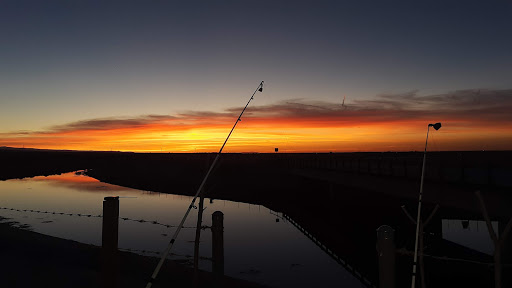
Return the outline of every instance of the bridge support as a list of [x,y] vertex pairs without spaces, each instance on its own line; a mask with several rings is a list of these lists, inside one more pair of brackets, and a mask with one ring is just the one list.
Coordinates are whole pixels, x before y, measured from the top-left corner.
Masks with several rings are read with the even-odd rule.
[[379,288],[395,288],[395,252],[394,235],[394,231],[391,227],[386,225],[381,225],[377,230],[377,247],[379,266]]

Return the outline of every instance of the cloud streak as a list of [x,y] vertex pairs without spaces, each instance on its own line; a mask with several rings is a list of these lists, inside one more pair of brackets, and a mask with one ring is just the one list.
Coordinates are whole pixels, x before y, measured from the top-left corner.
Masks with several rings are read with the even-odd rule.
[[132,128],[136,128],[143,127],[150,124],[160,122],[171,121],[177,118],[172,116],[166,115],[146,115],[138,117],[130,118],[110,118],[92,119],[77,121],[62,125],[52,127],[47,131],[51,133],[60,132],[65,132],[87,130],[108,130],[115,129]]
[[[331,143],[336,140],[329,129],[350,129],[366,127],[366,136],[374,133],[375,137],[385,137],[383,131],[391,131],[398,123],[402,129],[408,128],[419,133],[428,122],[441,121],[452,127],[452,131],[465,129],[470,126],[474,129],[479,128],[482,135],[493,131],[495,138],[510,137],[512,126],[512,89],[506,90],[462,90],[444,94],[420,96],[417,91],[400,94],[383,94],[367,100],[348,99],[345,104],[301,99],[293,99],[269,105],[249,106],[242,122],[243,130],[254,138],[284,137],[285,134],[305,142],[310,137],[312,141],[322,141]],[[243,107],[233,107],[221,112],[205,111],[187,111],[172,115],[145,115],[134,117],[87,119],[56,126],[40,131],[21,131],[1,134],[0,145],[10,146],[33,140],[34,145],[41,143],[45,146],[51,146],[52,141],[72,144],[76,147],[90,143],[115,143],[115,145],[146,145],[150,146],[159,141],[174,141],[177,145],[202,146],[214,146],[234,122]],[[350,130],[353,136],[363,130]],[[368,136],[359,140],[368,141]],[[294,132],[285,132],[286,128]],[[216,139],[213,143],[207,139]],[[311,132],[314,128],[319,132]],[[317,136],[323,132],[323,137]]]
[[[456,91],[452,93],[426,96],[419,96],[417,91],[400,94],[384,94],[370,100],[355,100],[351,103],[345,104],[346,108],[339,103],[335,103],[315,101],[305,101],[301,99],[290,100],[271,105],[253,107],[249,109],[251,116],[265,116],[275,118],[327,118],[332,119],[355,118],[364,118],[371,117],[373,121],[394,119],[398,120],[409,119],[421,119],[427,116],[445,115],[450,114],[465,118],[494,115],[512,121],[512,113],[506,111],[512,107],[512,89],[509,90],[466,90]],[[235,111],[239,108],[233,108],[228,111]]]

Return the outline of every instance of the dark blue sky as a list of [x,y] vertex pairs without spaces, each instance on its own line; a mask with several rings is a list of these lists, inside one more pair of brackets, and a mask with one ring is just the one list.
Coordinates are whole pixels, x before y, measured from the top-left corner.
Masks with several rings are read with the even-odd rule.
[[171,114],[177,111],[196,110],[219,111],[230,107],[242,105],[261,80],[265,80],[268,88],[266,95],[256,100],[254,105],[265,105],[284,100],[299,98],[338,102],[346,95],[348,101],[372,99],[375,95],[404,93],[416,90],[425,95],[468,89],[507,89],[512,87],[512,1],[360,1],[115,1],[0,1],[0,131],[30,130],[88,118],[125,116],[149,114]]

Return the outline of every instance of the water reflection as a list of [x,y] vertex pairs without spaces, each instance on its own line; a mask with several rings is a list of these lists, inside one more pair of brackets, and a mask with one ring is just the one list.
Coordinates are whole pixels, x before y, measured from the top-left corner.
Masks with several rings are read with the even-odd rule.
[[41,176],[30,178],[21,179],[21,181],[43,181],[47,183],[54,186],[68,188],[72,190],[95,192],[108,191],[123,191],[127,189],[127,188],[115,185],[111,185],[106,183],[101,182],[93,178],[85,176],[82,171],[78,171],[74,173],[68,173],[57,175]]
[[[191,202],[191,197],[169,194],[151,193],[103,183],[79,173],[67,173],[58,176],[38,177],[0,182],[0,207],[73,213],[73,216],[43,213],[0,210],[0,215],[31,226],[34,231],[58,237],[96,245],[101,244],[101,218],[77,216],[76,214],[97,215],[102,213],[101,209],[103,198],[107,196],[136,197],[137,198],[120,198],[120,218],[143,219],[150,222],[120,221],[119,247],[147,251],[162,251],[166,246],[175,228],[152,224],[151,220],[175,226]],[[308,287],[322,283],[322,287],[363,287],[360,282],[338,264],[287,221],[276,221],[276,213],[262,206],[206,198],[203,225],[211,226],[211,215],[215,210],[224,212],[225,273],[230,276],[246,279],[276,287]],[[183,229],[175,245],[172,258],[188,262],[192,260],[195,229]],[[211,271],[211,231],[203,231],[201,235],[200,252],[205,258],[200,260],[199,268]],[[191,213],[184,226],[195,227],[197,213]],[[138,252],[150,255],[150,252]]]
[[[442,219],[442,238],[472,249],[490,255],[494,254],[494,245],[490,237],[485,221],[450,219]],[[496,221],[491,221],[494,230],[499,238],[498,231],[499,223]]]

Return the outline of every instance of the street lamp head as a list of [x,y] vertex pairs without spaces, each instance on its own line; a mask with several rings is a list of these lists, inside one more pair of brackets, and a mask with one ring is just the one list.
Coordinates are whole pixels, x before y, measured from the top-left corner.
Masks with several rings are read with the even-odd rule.
[[428,124],[429,127],[433,127],[435,130],[439,130],[441,127],[442,126],[440,122],[433,124]]

